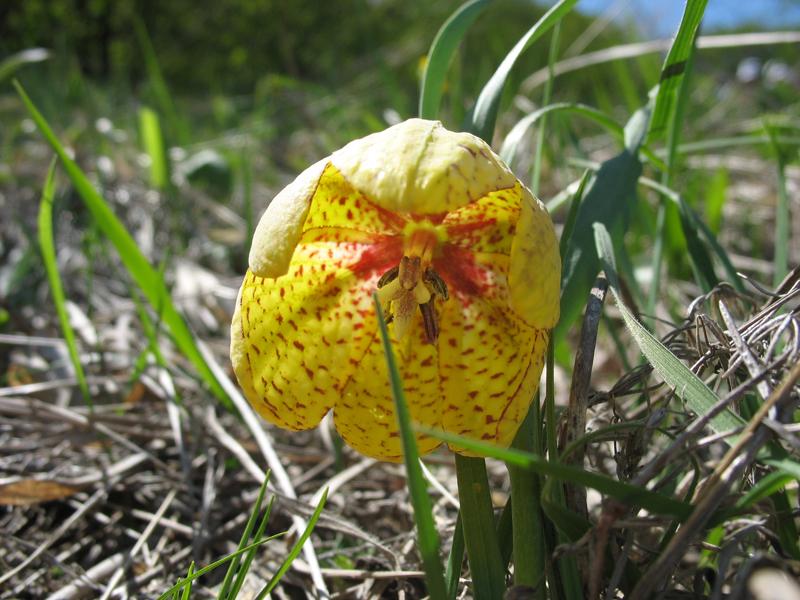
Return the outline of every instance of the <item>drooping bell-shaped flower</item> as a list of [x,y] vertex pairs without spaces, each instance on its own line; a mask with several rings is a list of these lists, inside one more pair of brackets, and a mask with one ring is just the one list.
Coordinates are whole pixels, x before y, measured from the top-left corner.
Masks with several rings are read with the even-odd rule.
[[[558,319],[560,270],[558,246],[549,214],[483,141],[471,134],[449,132],[438,122],[413,119],[355,141],[304,171],[270,203],[256,230],[232,325],[231,357],[236,375],[250,403],[266,420],[291,431],[312,428],[332,409],[337,429],[347,443],[365,455],[389,461],[402,461],[402,449],[372,295],[376,291],[386,312],[412,419],[422,425],[504,446],[509,445],[527,411],[539,382],[550,331]],[[437,439],[421,434],[416,437],[421,454],[439,446]]]

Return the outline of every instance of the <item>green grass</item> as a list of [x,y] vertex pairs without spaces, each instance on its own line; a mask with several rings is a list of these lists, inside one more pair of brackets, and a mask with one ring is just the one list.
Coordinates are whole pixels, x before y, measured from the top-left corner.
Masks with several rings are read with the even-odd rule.
[[[601,583],[627,599],[661,570],[671,548],[689,538],[677,559],[694,561],[730,586],[758,554],[785,567],[798,558],[796,506],[800,471],[795,435],[776,424],[720,499],[708,494],[716,480],[736,471],[715,472],[720,456],[744,443],[792,365],[794,317],[786,307],[773,307],[770,330],[764,321],[747,322],[770,302],[736,274],[741,270],[765,289],[773,289],[797,266],[792,227],[800,135],[800,104],[792,90],[762,83],[739,85],[733,76],[738,60],[753,51],[776,62],[787,55],[783,47],[707,49],[696,42],[707,1],[690,0],[662,62],[644,48],[610,64],[597,50],[626,41],[618,30],[603,32],[581,53],[587,65],[575,72],[562,69],[573,58],[561,55],[584,26],[572,0],[560,0],[542,14],[530,7],[473,0],[456,9],[434,36],[388,50],[341,87],[284,74],[266,75],[246,94],[191,95],[169,80],[170,61],[141,20],[131,29],[141,56],[142,91],[124,90],[94,81],[58,52],[19,51],[0,61],[0,83],[17,73],[27,85],[15,84],[21,105],[0,136],[0,182],[10,192],[33,187],[41,198],[35,227],[22,227],[20,252],[0,248],[10,263],[0,278],[0,333],[15,332],[31,313],[54,314],[52,334],[64,339],[81,394],[87,403],[105,403],[90,396],[79,344],[66,313],[67,300],[91,307],[94,297],[71,278],[70,231],[103,238],[80,249],[85,280],[113,280],[130,295],[140,337],[139,356],[119,377],[126,382],[142,381],[150,360],[170,374],[182,411],[193,401],[233,407],[199,349],[200,336],[180,309],[169,280],[176,260],[191,260],[233,282],[239,279],[257,215],[288,177],[355,137],[385,126],[386,107],[446,123],[485,138],[549,207],[559,230],[563,265],[561,319],[553,335],[543,385],[511,449],[501,448],[437,431],[415,430],[380,306],[376,310],[404,447],[407,489],[395,494],[413,507],[414,547],[401,566],[425,570],[425,586],[407,587],[407,597],[455,598],[466,591],[479,600],[502,598],[510,584],[529,586],[536,600],[581,598]],[[235,598],[270,539],[270,515],[282,507],[266,502],[266,480],[233,552],[203,567],[188,559],[161,598],[190,598],[212,570],[228,565],[216,578],[218,598]],[[581,318],[600,270],[610,283],[598,331],[589,424],[564,446],[560,437]],[[414,437],[420,431],[504,464],[438,454],[459,490],[460,512],[435,505],[423,476]],[[206,149],[231,164],[232,184],[213,195],[193,181],[180,181],[180,159]],[[754,384],[742,365],[727,324],[718,317],[722,300],[769,376]],[[257,597],[264,597],[278,586],[323,512],[324,499]],[[136,210],[154,210],[142,198],[159,198],[153,261],[138,246]],[[703,584],[674,567],[660,582],[675,590]],[[586,514],[575,512],[565,497],[570,488],[593,490]],[[316,541],[349,550],[348,533],[324,531]],[[369,544],[340,564],[377,564]],[[353,456],[335,439],[336,472],[344,472]],[[525,79],[538,69],[543,89],[520,95]],[[94,167],[102,155],[119,169],[109,180]],[[45,281],[53,304],[44,307],[34,293],[38,279]],[[37,143],[58,155],[50,166],[28,148]],[[760,522],[760,531],[735,539],[742,520]],[[114,194],[139,187],[131,212]],[[202,383],[202,392],[181,393],[187,375]],[[493,492],[511,499],[502,513],[492,505]],[[101,116],[113,122],[110,134],[91,125]],[[213,334],[223,357],[227,340],[224,329]],[[282,441],[287,462],[303,455]],[[333,578],[331,588],[345,594],[349,583]],[[781,418],[795,427],[797,415],[787,408]],[[423,66],[418,99],[414,88],[417,66]],[[703,521],[690,536],[681,525]],[[582,465],[569,461],[578,452],[587,454]],[[137,162],[140,152],[150,157],[147,168]],[[368,533],[377,519],[360,523]],[[384,491],[368,481],[371,494]],[[59,170],[68,176],[56,187]]]

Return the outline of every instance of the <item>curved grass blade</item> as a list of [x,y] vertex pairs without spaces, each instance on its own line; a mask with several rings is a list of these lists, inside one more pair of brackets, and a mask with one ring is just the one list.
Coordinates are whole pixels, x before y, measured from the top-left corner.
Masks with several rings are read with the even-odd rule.
[[[534,157],[531,172],[530,186],[534,195],[538,195],[540,190],[540,182],[545,140],[547,118],[543,117],[537,132],[536,140],[534,150]],[[554,72],[553,67],[558,52],[561,26],[561,22],[557,21],[553,27],[552,31],[548,56],[548,79],[546,83],[542,100],[542,105],[549,105],[551,102],[554,79]]]
[[728,281],[739,291],[743,292],[744,288],[733,264],[711,230],[694,211],[679,193],[648,178],[642,176],[639,183],[659,192],[678,206],[681,219],[682,230],[689,246],[691,259],[698,262],[692,264],[695,268],[704,272],[703,277],[714,282],[718,281],[706,249],[700,242],[701,237],[705,240],[719,260],[725,271]]
[[44,61],[50,58],[51,54],[48,49],[38,48],[29,48],[18,52],[7,57],[0,62],[0,84],[12,76],[17,70],[26,65]]
[[429,428],[420,427],[416,430],[448,443],[456,444],[476,453],[503,461],[561,481],[589,487],[632,506],[637,506],[657,514],[671,516],[681,519],[687,518],[692,510],[692,505],[664,495],[620,481],[607,476],[564,464],[547,460],[538,455],[510,448],[503,448],[484,442]]
[[419,455],[401,380],[381,306],[376,294],[373,295],[383,347],[400,430],[409,488],[418,535],[418,546],[426,576],[429,597],[434,598],[446,598],[446,588],[439,553],[439,538],[433,517],[431,501],[427,491],[427,486],[419,462]]
[[419,117],[425,119],[438,119],[446,74],[456,50],[466,32],[492,0],[470,0],[457,9],[445,22],[439,30],[432,43],[422,80],[419,105]]
[[158,597],[158,600],[168,600],[175,592],[188,586],[199,577],[240,556],[271,541],[284,536],[287,532],[281,532],[255,542],[248,545],[200,569],[193,572],[185,578],[181,579]]
[[55,174],[56,160],[54,156],[49,167],[43,190],[38,216],[38,240],[54,303],[79,388],[86,404],[91,408],[93,404],[84,371],[80,359],[74,332],[70,323],[66,307],[66,300],[58,269],[53,234],[52,217],[55,188]]
[[518,58],[538,39],[566,15],[572,8],[578,0],[560,0],[548,11],[537,22],[517,43],[506,56],[488,82],[484,86],[472,111],[470,118],[469,130],[490,143],[494,129],[502,93],[509,75]]
[[460,514],[457,517],[453,535],[452,547],[449,554],[445,572],[445,579],[447,587],[447,594],[446,598],[450,600],[455,600],[458,592],[458,585],[460,578],[465,550],[464,541],[462,520]]
[[[183,587],[183,592],[181,595],[181,600],[189,600],[191,595],[193,578],[192,577],[195,571],[195,563],[196,562],[192,561],[187,572],[187,579],[189,580],[187,585]],[[177,589],[175,593],[177,595]]]
[[300,554],[305,543],[310,536],[319,518],[327,500],[328,490],[327,487],[323,492],[319,502],[306,527],[295,543],[291,550],[276,572],[267,584],[256,597],[256,600],[262,600],[276,587],[280,580],[288,570],[295,558]]
[[706,7],[708,0],[687,0],[684,12],[675,38],[672,44],[662,67],[654,111],[651,121],[647,139],[651,142],[662,138],[672,119],[677,101],[679,88],[684,76],[688,60],[692,52],[699,29],[700,23]]
[[[237,549],[240,549],[246,546],[250,538],[261,510],[271,472],[267,471],[241,537]],[[230,595],[231,587],[240,564],[240,556],[238,556],[230,562],[217,596],[219,600],[223,600]],[[271,512],[273,496],[263,517],[256,535],[253,541],[258,541],[263,535],[263,526],[265,526]],[[248,558],[252,558],[256,550],[253,550],[251,554],[248,554]],[[242,569],[239,574],[246,573],[246,569]]]
[[45,119],[38,110],[19,83],[15,81],[14,85],[29,113],[42,134],[58,156],[73,185],[100,229],[113,242],[123,264],[153,308],[163,317],[163,321],[168,327],[176,345],[190,361],[217,398],[233,413],[234,407],[204,359],[186,322],[173,304],[163,279],[142,254],[131,236],[77,164],[71,159]]
[[[610,288],[625,322],[640,349],[650,362],[657,373],[697,415],[705,415],[719,400],[718,396],[697,376],[643,326],[638,321],[622,301],[619,291],[619,283],[617,278],[613,246],[609,233],[603,224],[595,223],[594,230],[597,252],[608,279]],[[733,412],[726,408],[710,420],[710,426],[717,433],[729,432],[744,426],[746,422]],[[731,438],[727,437],[725,442],[732,444]]]
[[564,102],[547,105],[527,115],[519,121],[515,125],[506,136],[503,143],[499,154],[504,161],[510,165],[516,157],[519,146],[530,128],[545,116],[551,113],[572,113],[595,122],[602,127],[618,140],[623,141],[623,128],[611,117],[602,111],[593,107],[578,103],[568,103]]

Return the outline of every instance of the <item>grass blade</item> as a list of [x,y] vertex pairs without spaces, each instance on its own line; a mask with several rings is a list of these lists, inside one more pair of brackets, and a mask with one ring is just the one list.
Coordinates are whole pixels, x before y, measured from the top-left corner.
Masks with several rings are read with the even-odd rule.
[[497,539],[489,485],[484,458],[464,457],[456,453],[456,470],[464,538],[473,586],[473,594],[476,599],[501,600],[505,587],[505,570],[501,560],[500,548]]
[[447,588],[447,599],[452,600],[456,598],[458,591],[458,585],[462,569],[464,553],[465,551],[462,520],[459,513],[456,522],[453,535],[453,540],[450,552],[446,566],[445,577]]
[[37,47],[23,50],[11,55],[0,61],[0,84],[12,76],[17,70],[26,65],[44,61],[50,58],[51,54],[49,50]]
[[636,198],[637,183],[642,171],[642,165],[638,157],[639,144],[647,129],[649,110],[645,108],[634,114],[626,125],[624,135],[626,146],[620,154],[602,163],[579,207],[566,249],[562,256],[562,270],[561,317],[554,333],[556,342],[563,338],[566,332],[579,315],[599,269],[599,264],[593,242],[592,227],[594,222],[602,222],[614,233],[615,239],[621,240],[624,236]]
[[[667,154],[666,165],[662,172],[661,183],[670,187],[677,154],[677,147],[683,122],[683,117],[689,96],[688,92],[696,46],[693,42],[689,48],[685,62],[686,66],[684,74],[679,78],[674,94],[676,101],[671,105],[672,111],[669,115],[669,129],[667,137]],[[676,212],[674,207],[661,198],[659,202],[656,220],[656,228],[651,269],[652,277],[646,310],[648,315],[655,315],[655,309],[660,292],[662,264],[664,248],[670,240],[679,236],[668,236],[669,229],[668,224],[676,221]],[[688,3],[684,19],[689,11]],[[682,220],[682,225],[687,225]]]
[[181,590],[203,575],[238,557],[275,539],[284,536],[286,532],[282,532],[260,540],[260,541],[252,543],[200,569],[193,572],[185,578],[180,579],[179,581],[159,596],[157,600],[168,600],[176,591]]
[[293,547],[276,572],[267,584],[256,597],[257,600],[263,599],[276,587],[280,580],[288,570],[295,558],[300,554],[305,543],[311,535],[325,505],[328,493],[327,487],[323,493],[318,504],[305,529],[296,541]]
[[426,576],[429,597],[434,598],[446,598],[446,590],[439,553],[439,538],[433,517],[431,501],[427,491],[427,486],[419,462],[419,455],[399,371],[397,366],[382,309],[376,295],[373,295],[386,362],[400,430],[409,488],[418,535],[418,546]]
[[776,287],[782,282],[788,272],[790,223],[789,201],[785,171],[786,163],[786,157],[779,144],[775,130],[770,124],[765,123],[765,127],[771,146],[776,158],[777,164],[778,199],[775,217],[775,226],[773,282]]
[[614,119],[602,111],[593,107],[584,104],[563,102],[547,105],[527,115],[519,121],[515,125],[506,136],[503,143],[499,155],[509,165],[515,160],[520,144],[531,127],[548,114],[553,113],[572,113],[595,122],[602,127],[618,140],[623,141],[624,134],[623,129]]
[[[537,135],[531,178],[531,189],[534,194],[538,196],[545,139],[546,125],[546,117],[543,117],[541,121]],[[544,105],[549,105],[551,101],[554,77],[553,67],[558,51],[558,47],[560,35],[560,21],[557,21],[553,27],[550,46],[548,56],[548,80],[546,83],[542,103]]]
[[183,145],[189,142],[188,128],[180,116],[163,75],[155,49],[142,19],[137,17],[133,21],[135,33],[141,49],[149,84],[156,102],[162,114],[166,117],[168,128],[174,134],[173,142]]
[[685,75],[686,66],[694,47],[700,24],[708,0],[687,0],[683,15],[675,38],[668,53],[661,72],[655,106],[648,134],[648,143],[663,137],[672,119],[677,101],[680,85]]
[[[684,400],[689,407],[698,415],[705,415],[719,400],[716,394],[696,375],[673,354],[643,326],[638,321],[623,302],[620,296],[612,242],[608,232],[604,225],[597,223],[594,228],[597,251],[609,281],[610,287],[625,322],[640,349],[666,384],[673,388],[677,396]],[[729,432],[744,426],[745,422],[737,415],[726,408],[710,420],[710,426],[717,433]],[[725,439],[731,444],[730,437]]]
[[144,106],[139,111],[139,122],[141,139],[144,151],[150,157],[150,182],[153,187],[163,191],[169,183],[169,171],[160,123],[157,113],[148,107]]
[[445,442],[461,446],[473,452],[531,470],[536,473],[562,481],[591,488],[631,506],[638,506],[657,514],[672,516],[681,519],[688,517],[692,510],[692,505],[664,495],[620,481],[607,476],[564,464],[547,460],[538,455],[511,448],[503,448],[481,441],[433,429],[420,427],[418,431],[437,438]]
[[491,0],[470,0],[457,9],[440,28],[431,46],[422,80],[419,105],[419,117],[426,119],[438,119],[446,74],[456,50],[467,31],[476,19],[489,4]]
[[49,167],[43,190],[38,216],[38,239],[43,261],[57,314],[68,350],[69,355],[81,393],[87,405],[92,408],[92,401],[88,385],[80,359],[74,332],[70,323],[66,307],[66,300],[58,269],[54,241],[52,221],[53,205],[55,190],[55,171],[56,163],[54,158]]
[[16,89],[32,118],[42,134],[58,156],[75,188],[100,229],[113,243],[126,269],[152,307],[162,316],[177,346],[195,367],[202,378],[216,396],[230,411],[234,410],[231,402],[203,358],[201,353],[187,324],[172,302],[163,279],[142,254],[131,236],[83,172],[69,156],[46,121],[18,82],[14,82]]
[[484,86],[472,111],[469,128],[474,133],[490,143],[494,129],[502,93],[511,70],[522,53],[566,15],[578,0],[560,0],[548,11],[537,22],[517,43],[506,56],[488,82]]
[[[513,530],[514,584],[537,587],[546,569],[545,544],[542,514],[539,505],[541,483],[538,475],[516,465],[507,464],[511,485],[511,505]],[[530,410],[517,433],[513,444],[514,448],[533,453],[534,425],[534,411]],[[544,598],[544,587],[538,587],[536,598]]]
[[[256,500],[254,504],[237,548],[240,549],[246,546],[251,535],[261,509],[270,475],[268,471],[261,486]],[[228,597],[229,591],[240,562],[240,555],[231,561],[218,593],[218,599],[223,599]],[[270,511],[268,510],[262,522],[265,524]],[[254,541],[258,541],[258,535]]]

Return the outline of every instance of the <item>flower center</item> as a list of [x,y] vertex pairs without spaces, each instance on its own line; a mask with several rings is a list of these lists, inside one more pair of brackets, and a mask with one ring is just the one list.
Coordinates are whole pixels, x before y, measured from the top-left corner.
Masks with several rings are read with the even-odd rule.
[[418,306],[422,315],[426,338],[429,343],[435,343],[440,332],[434,304],[437,297],[447,300],[448,292],[446,284],[431,266],[437,246],[446,239],[446,235],[432,224],[428,222],[409,222],[403,230],[404,242],[403,255],[399,264],[385,272],[378,281],[378,297],[387,316],[387,323],[394,323],[394,330],[398,339],[402,339],[411,324],[415,312]]

